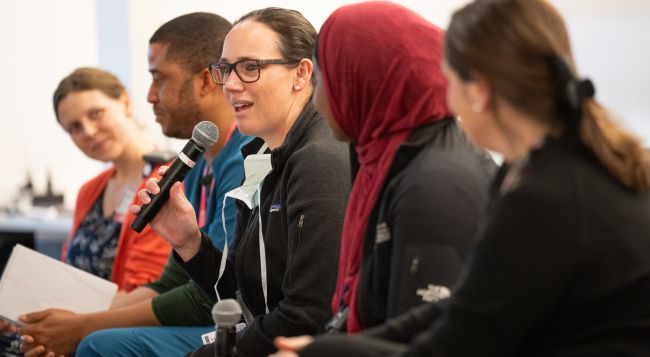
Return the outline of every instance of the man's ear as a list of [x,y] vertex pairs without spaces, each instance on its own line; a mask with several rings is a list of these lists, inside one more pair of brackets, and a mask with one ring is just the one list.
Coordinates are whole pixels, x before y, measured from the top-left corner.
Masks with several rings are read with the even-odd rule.
[[296,68],[296,75],[293,82],[293,90],[298,91],[308,88],[311,82],[311,78],[313,73],[313,63],[310,59],[305,58],[301,59]]
[[215,91],[221,91],[221,87],[212,79],[210,72],[206,66],[201,72],[196,75],[196,81],[199,81],[200,89],[199,93],[201,97],[203,97],[211,94]]

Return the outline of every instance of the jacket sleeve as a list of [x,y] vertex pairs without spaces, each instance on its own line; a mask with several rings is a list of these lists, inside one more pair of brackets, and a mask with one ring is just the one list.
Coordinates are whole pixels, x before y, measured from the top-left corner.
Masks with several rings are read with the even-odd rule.
[[396,317],[389,319],[383,324],[365,331],[358,335],[401,343],[409,343],[413,337],[419,333],[426,330],[434,320],[438,318],[440,313],[440,309],[438,305],[434,303],[426,303],[415,307]]
[[[430,163],[425,167],[419,167],[410,175],[416,177],[406,177],[391,191],[385,222],[392,238],[392,242],[378,243],[375,252],[381,252],[384,244],[392,244],[389,262],[375,261],[375,268],[380,272],[384,269],[388,270],[388,287],[382,287],[381,292],[388,292],[387,306],[384,313],[386,318],[394,317],[419,304],[437,301],[448,296],[462,270],[468,249],[482,215],[487,204],[488,188],[488,180],[483,177],[477,178],[460,169],[453,163],[447,163],[441,158],[435,163]],[[382,277],[376,276],[374,280],[380,282]]]
[[337,272],[340,238],[347,199],[350,187],[348,153],[346,147],[337,143],[328,146],[306,146],[293,154],[286,164],[284,170],[289,172],[285,205],[288,228],[287,255],[287,267],[281,287],[283,298],[267,315],[259,316],[245,329],[238,334],[237,348],[249,356],[266,355],[275,350],[272,341],[275,336],[292,336],[306,334],[316,334],[323,331],[324,325],[331,315],[331,300],[337,277]]
[[[174,261],[188,274],[190,279],[196,283],[201,290],[208,302],[212,304],[217,301],[216,290],[213,288],[217,281],[220,263],[223,255],[222,252],[213,246],[209,237],[203,232],[201,232],[201,244],[199,250],[196,255],[186,262],[183,262],[182,258],[173,250]],[[234,276],[230,262],[227,262],[225,275],[220,282],[220,293],[227,291],[227,296],[220,296],[223,298],[235,298],[236,285],[234,282]],[[221,289],[225,284],[234,285],[228,289]]]
[[[170,258],[160,278],[156,281],[145,286],[159,293],[152,301],[152,307],[158,321],[165,326],[195,326],[208,325],[212,324],[211,311],[211,305],[205,295],[195,283],[190,281],[186,273],[178,265],[170,253]],[[181,309],[177,308],[180,306],[184,307]]]
[[211,313],[212,303],[208,300],[203,292],[194,282],[188,281],[187,283],[178,286],[164,293],[153,298],[152,303],[152,307],[158,321],[165,326],[204,326],[213,324]]
[[469,258],[468,267],[461,276],[458,288],[453,294],[438,320],[425,332],[415,338],[408,356],[444,356],[448,357],[481,355],[500,356],[514,356],[523,339],[533,331],[544,327],[553,317],[558,305],[570,284],[581,250],[578,207],[572,203],[571,192],[554,192],[552,187],[513,191],[495,205],[488,216],[488,223],[481,229],[480,240]]
[[186,274],[178,265],[173,258],[173,254],[170,254],[166,265],[165,266],[163,271],[158,280],[144,285],[160,294],[163,294],[172,289],[183,284],[187,283],[189,279]]

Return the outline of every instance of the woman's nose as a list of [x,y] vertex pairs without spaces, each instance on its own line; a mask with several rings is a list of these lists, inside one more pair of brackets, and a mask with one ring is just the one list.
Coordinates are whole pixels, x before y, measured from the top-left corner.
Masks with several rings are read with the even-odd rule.
[[86,121],[82,123],[82,132],[84,137],[92,137],[97,133],[97,129],[96,124],[95,124],[90,121]]
[[243,90],[243,83],[235,71],[232,71],[226,78],[225,84],[224,85],[224,89],[227,91],[239,91]]

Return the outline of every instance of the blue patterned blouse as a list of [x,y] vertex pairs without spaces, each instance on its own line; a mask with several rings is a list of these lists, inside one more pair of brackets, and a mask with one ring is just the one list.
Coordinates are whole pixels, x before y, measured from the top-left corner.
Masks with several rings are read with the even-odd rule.
[[71,241],[66,259],[66,263],[105,279],[109,280],[111,276],[113,262],[115,257],[119,235],[121,227],[121,223],[115,219],[114,215],[108,218],[104,218],[102,209],[103,201],[103,192],[80,224],[76,233]]

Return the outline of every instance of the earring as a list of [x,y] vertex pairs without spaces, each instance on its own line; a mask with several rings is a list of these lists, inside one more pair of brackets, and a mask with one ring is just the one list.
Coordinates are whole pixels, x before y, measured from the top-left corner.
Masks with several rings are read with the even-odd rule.
[[295,90],[300,90],[300,86],[297,85],[295,86],[294,87]]
[[471,108],[474,113],[478,113],[482,112],[483,109],[480,103],[477,102],[472,104]]

